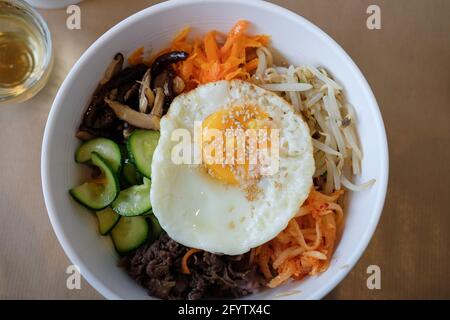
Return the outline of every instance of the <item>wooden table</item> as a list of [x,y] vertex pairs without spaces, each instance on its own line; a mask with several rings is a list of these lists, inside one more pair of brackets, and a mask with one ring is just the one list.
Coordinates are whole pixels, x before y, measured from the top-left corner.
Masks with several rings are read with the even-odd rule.
[[[450,298],[450,258],[449,254],[450,234],[450,211],[448,206],[450,186],[450,128],[448,123],[450,119],[450,0],[401,0],[391,1],[369,0],[317,0],[305,1],[281,0],[275,2],[300,14],[320,27],[342,45],[359,66],[369,82],[378,100],[385,123],[389,140],[390,158],[390,183],[385,207],[380,224],[367,250],[357,265],[340,285],[328,295],[329,299],[347,299]],[[0,267],[0,298],[63,299],[98,299],[102,298],[86,281],[82,281],[82,290],[68,290],[66,286],[68,261],[52,230],[43,201],[40,176],[40,157],[42,137],[47,115],[56,92],[70,68],[87,47],[109,28],[130,15],[155,3],[157,1],[87,0],[81,4],[82,30],[68,30],[65,25],[67,16],[65,10],[40,11],[52,30],[56,56],[54,68],[50,81],[44,90],[31,100],[20,105],[0,107],[0,164]],[[381,7],[382,30],[369,30],[366,26],[366,9],[372,3]],[[381,290],[368,290],[366,284],[368,265],[381,266],[382,277]]]

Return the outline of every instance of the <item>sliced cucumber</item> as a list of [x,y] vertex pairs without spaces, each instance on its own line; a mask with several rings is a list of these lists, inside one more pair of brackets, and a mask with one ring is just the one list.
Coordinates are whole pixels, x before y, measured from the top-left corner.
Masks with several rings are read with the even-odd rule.
[[127,159],[129,157],[128,154],[128,150],[126,144],[118,144],[121,154],[122,159]]
[[148,236],[149,232],[149,227],[147,222],[145,218],[140,216],[135,217],[121,217],[115,227],[111,231],[111,236],[116,249],[120,253],[125,253],[135,249],[147,241]]
[[115,212],[123,216],[136,216],[141,215],[145,213],[151,209],[150,197],[150,193],[151,183],[149,179],[144,178],[144,183],[140,185],[133,186],[121,191],[117,199],[113,202],[111,206]]
[[130,186],[134,185],[138,185],[142,184],[142,176],[136,169],[133,163],[129,162],[128,158],[124,164],[122,170],[122,176],[125,183]]
[[148,218],[153,215],[154,215],[153,211],[152,210],[148,210],[150,211],[146,212],[140,216],[143,216],[147,218]]
[[75,155],[75,161],[79,163],[91,163],[91,156],[92,152],[97,152],[111,167],[115,172],[118,172],[121,166],[121,152],[119,146],[113,141],[109,139],[103,138],[95,138],[83,144],[76,150]]
[[91,156],[92,164],[100,168],[102,174],[100,178],[80,185],[69,190],[70,194],[77,202],[90,209],[98,211],[105,208],[113,202],[119,194],[120,188],[118,180],[115,173],[107,163],[97,152],[93,152]]
[[100,234],[105,235],[109,233],[119,220],[120,216],[110,207],[108,207],[104,209],[96,212],[96,215],[98,219],[99,225],[99,230]]
[[143,130],[135,130],[128,139],[127,146],[130,157],[134,163],[138,171],[147,178],[151,178],[151,164],[154,151],[158,143],[160,135],[159,131]]
[[152,241],[159,239],[159,238],[163,232],[163,230],[160,225],[159,222],[156,217],[152,214],[151,215],[147,217],[150,223],[151,227],[151,237]]

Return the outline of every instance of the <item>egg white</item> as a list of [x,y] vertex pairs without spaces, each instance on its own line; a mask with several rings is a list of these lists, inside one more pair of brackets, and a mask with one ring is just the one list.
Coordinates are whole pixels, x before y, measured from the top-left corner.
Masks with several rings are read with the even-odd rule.
[[[173,102],[166,116],[161,119],[161,136],[152,161],[152,179],[151,200],[153,211],[163,228],[171,238],[185,246],[205,250],[209,252],[233,255],[241,254],[272,239],[282,231],[307,197],[313,185],[312,178],[315,169],[312,146],[309,128],[300,115],[294,112],[293,107],[283,99],[275,94],[244,81],[232,80],[206,84],[176,98]],[[188,129],[194,136],[194,121],[202,121],[209,115],[222,108],[244,105],[254,105],[269,115],[280,130],[280,159],[278,173],[268,176],[262,176],[256,185],[260,191],[255,199],[250,201],[240,186],[227,185],[211,177],[201,169],[202,165],[174,164],[171,159],[172,148],[180,142],[171,140],[172,131],[178,128]]]

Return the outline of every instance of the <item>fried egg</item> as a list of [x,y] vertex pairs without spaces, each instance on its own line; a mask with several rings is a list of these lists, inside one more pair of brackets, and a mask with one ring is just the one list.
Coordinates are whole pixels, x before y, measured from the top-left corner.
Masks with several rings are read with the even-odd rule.
[[[315,168],[309,127],[288,102],[271,92],[241,80],[215,82],[203,85],[174,99],[168,112],[161,120],[161,136],[152,161],[152,176],[151,201],[154,213],[163,228],[172,239],[188,247],[201,249],[212,253],[234,255],[241,254],[270,240],[279,234],[298,211],[313,186],[312,178]],[[256,143],[257,154],[276,156],[276,162],[250,159],[253,151],[248,135],[238,141],[239,132],[247,132],[247,128],[267,133]],[[224,133],[225,141],[218,145],[216,136],[204,136],[205,128]],[[186,138],[183,145],[191,146],[192,154],[186,149],[180,149],[181,137]],[[174,155],[184,154],[189,161],[174,161]],[[238,133],[227,136],[226,131]]]

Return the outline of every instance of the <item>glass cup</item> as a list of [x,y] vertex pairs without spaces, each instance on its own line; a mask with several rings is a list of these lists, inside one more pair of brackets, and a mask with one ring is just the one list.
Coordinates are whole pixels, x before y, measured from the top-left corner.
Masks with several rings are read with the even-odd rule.
[[39,13],[23,1],[19,0],[0,0],[0,105],[18,103],[22,102],[29,99],[41,90],[47,82],[53,63],[53,55],[51,37],[50,32],[45,22]]
[[79,3],[83,0],[24,0],[26,1],[31,5],[34,7],[38,8],[47,9],[53,9],[64,8],[70,5]]

